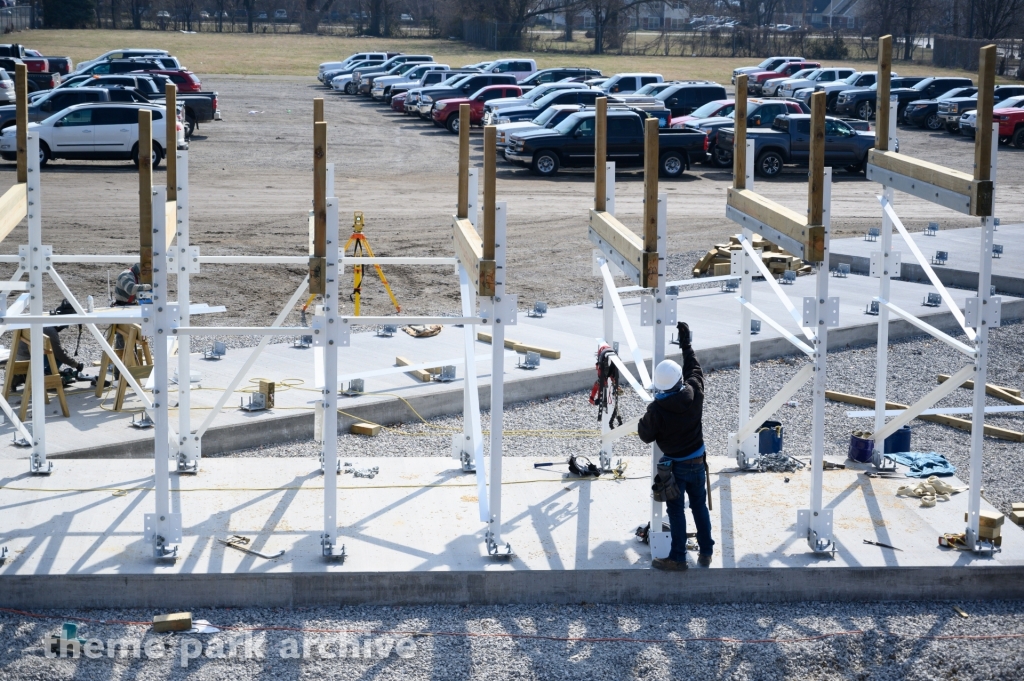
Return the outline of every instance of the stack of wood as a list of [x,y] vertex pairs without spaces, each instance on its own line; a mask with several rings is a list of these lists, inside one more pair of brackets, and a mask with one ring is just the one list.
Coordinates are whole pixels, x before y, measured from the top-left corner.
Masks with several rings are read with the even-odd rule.
[[[798,275],[807,274],[812,271],[812,267],[797,257],[765,239],[760,234],[754,234],[752,240],[753,249],[762,251],[762,260],[772,274],[779,277],[786,270],[796,271]],[[732,236],[727,244],[717,244],[702,257],[693,269],[693,277],[708,276],[722,276],[730,274],[731,253],[742,249],[738,237]]]
[[1010,516],[1011,521],[1020,526],[1024,526],[1024,503],[1013,502],[1012,505],[1012,510]]
[[[1004,516],[997,511],[979,510],[979,535],[981,539],[988,539],[996,546],[1001,546],[1001,527],[1004,521]],[[967,515],[965,512],[965,522],[967,522]]]

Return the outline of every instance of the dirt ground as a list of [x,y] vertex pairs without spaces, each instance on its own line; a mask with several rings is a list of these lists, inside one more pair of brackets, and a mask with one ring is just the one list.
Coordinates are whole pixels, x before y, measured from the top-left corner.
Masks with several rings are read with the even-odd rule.
[[[190,155],[191,233],[204,254],[304,255],[307,248],[307,217],[312,195],[312,98],[323,96],[329,129],[328,160],[336,164],[335,194],[340,198],[343,233],[355,209],[366,213],[367,234],[377,255],[451,256],[451,219],[456,197],[457,137],[430,124],[394,113],[365,99],[325,92],[313,78],[282,76],[203,76],[204,88],[219,91],[224,121],[202,125],[192,141]],[[498,200],[508,202],[508,286],[525,305],[541,299],[557,306],[597,299],[600,286],[591,271],[591,251],[586,228],[593,188],[590,174],[570,174],[547,181],[498,161]],[[58,161],[43,170],[44,241],[60,254],[134,253],[138,243],[137,172],[129,163]],[[263,325],[275,316],[303,276],[302,267],[205,266],[193,280],[193,301],[227,305],[227,314],[201,318],[200,323]],[[670,254],[701,252],[737,230],[724,216],[729,173],[697,165],[681,179],[661,183],[669,197],[668,224]],[[405,313],[455,312],[457,308],[457,281],[448,268],[390,268],[385,270]],[[859,234],[879,224],[878,185],[837,169],[833,189],[833,238]],[[973,145],[962,137],[900,128],[902,151],[970,172],[973,165]],[[1024,150],[1000,147],[996,210],[1005,223],[1017,222],[1023,204]],[[908,225],[919,230],[932,219],[945,228],[974,225],[976,221],[903,195],[897,195],[896,206]],[[62,265],[61,271],[75,293],[106,301],[107,277],[116,278],[118,267]],[[775,181],[759,181],[758,190],[801,212],[806,209],[806,172],[794,168]],[[640,226],[642,177],[620,174],[617,184],[617,213],[627,225]],[[391,305],[379,282],[372,279],[363,286],[367,312],[386,313]],[[1,253],[14,253],[28,238],[23,224],[0,244]],[[14,163],[0,163],[0,191],[14,183]],[[692,255],[674,259],[671,275],[681,277],[692,264]],[[482,163],[481,132],[473,130],[473,162]],[[54,306],[60,299],[53,287],[47,293],[47,306]],[[0,275],[8,277],[12,266],[2,266]],[[162,165],[154,181],[165,181]]]

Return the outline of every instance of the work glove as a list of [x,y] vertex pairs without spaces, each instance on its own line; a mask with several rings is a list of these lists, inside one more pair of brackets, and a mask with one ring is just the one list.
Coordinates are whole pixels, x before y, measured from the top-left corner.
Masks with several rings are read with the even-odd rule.
[[683,322],[677,322],[677,330],[680,346],[682,348],[691,346],[691,337],[690,330],[687,323]]

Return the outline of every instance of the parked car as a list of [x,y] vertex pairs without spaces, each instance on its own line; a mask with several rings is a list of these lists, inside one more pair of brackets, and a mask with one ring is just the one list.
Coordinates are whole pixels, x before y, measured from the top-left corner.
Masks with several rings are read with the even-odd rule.
[[[52,159],[97,160],[121,159],[130,160],[138,167],[138,113],[140,109],[149,109],[152,113],[153,168],[157,167],[164,156],[165,128],[164,107],[150,104],[110,103],[92,103],[77,105],[60,111],[37,123],[31,123],[29,128],[39,136],[40,165],[45,165]],[[16,160],[16,130],[12,127],[0,133],[0,157],[7,161]]]
[[24,49],[25,54],[31,57],[45,60],[48,67],[42,70],[45,72],[55,72],[60,73],[62,77],[70,74],[73,66],[73,60],[67,56],[47,56],[36,50],[28,49]]
[[[826,110],[834,113],[836,100],[841,92],[859,89],[867,89],[876,83],[877,73],[873,72],[855,72],[840,81],[828,83],[819,83],[811,87],[796,90],[792,96],[810,105],[811,96],[816,92],[824,92],[826,96]],[[893,76],[899,75],[893,72]]]
[[[40,91],[49,90],[57,87],[61,82],[61,75],[56,72],[38,73],[40,72],[27,72],[27,80],[29,93]],[[16,65],[24,63],[21,59],[10,57],[0,57],[0,68],[8,72],[13,79],[16,72]]]
[[[434,102],[441,99],[448,99],[466,96],[488,85],[499,85],[504,84],[517,85],[515,75],[509,74],[479,73],[467,75],[448,86],[429,87],[410,91],[417,94],[417,113],[423,118],[429,118]],[[407,98],[407,108],[409,102]]]
[[179,92],[186,93],[193,93],[201,91],[202,85],[198,77],[192,72],[185,70],[161,70],[153,69],[151,70],[139,71],[151,75],[158,75],[166,77],[175,84]]
[[[1019,149],[1024,149],[1024,96],[1005,98],[993,112],[993,122],[999,124],[999,141],[1003,143],[1010,143]],[[969,110],[962,115],[959,124],[960,132],[974,139],[976,133],[976,110]]]
[[430,63],[411,63],[404,66],[399,73],[389,76],[377,76],[373,78],[373,85],[370,92],[372,100],[386,100],[390,94],[391,86],[400,83],[419,83],[423,75],[430,71],[449,71],[450,67],[446,64]]
[[76,73],[81,73],[96,63],[106,61],[117,60],[136,57],[165,56],[170,56],[168,51],[160,49],[130,48],[125,48],[105,52],[95,59],[83,61],[78,64],[74,71]]
[[[731,128],[734,123],[734,111],[723,117],[694,120],[686,124],[684,128],[701,131],[708,136],[707,158],[714,167],[724,168],[732,165],[732,148],[723,148],[718,145],[718,133],[725,128]],[[748,129],[759,128],[769,128],[778,116],[794,113],[804,113],[799,103],[779,100],[752,98],[748,100],[747,123]],[[704,161],[703,157],[697,160]]]
[[496,126],[496,147],[503,148],[506,144],[508,136],[513,133],[534,130],[541,128],[552,128],[570,115],[586,108],[580,105],[556,105],[550,107],[534,119],[527,121],[510,122]]
[[274,14],[274,21],[286,21],[288,18],[286,10],[282,9],[277,9]]
[[6,71],[7,70],[0,69],[0,102],[13,104],[16,100],[15,87],[13,79]]
[[822,68],[814,71],[802,78],[795,78],[784,81],[776,92],[779,97],[793,97],[797,90],[809,87],[842,81],[857,71],[851,68]]
[[672,119],[688,115],[709,102],[725,99],[727,95],[724,87],[716,83],[704,81],[689,81],[671,85],[655,95],[655,99],[661,102],[671,113]]
[[393,57],[377,67],[365,69],[358,69],[352,73],[351,81],[352,85],[351,89],[346,86],[345,90],[346,94],[369,94],[372,84],[371,78],[378,75],[395,75],[402,66],[410,62],[419,63],[434,62],[432,55],[410,55],[404,54]]
[[[897,120],[902,118],[906,107],[911,101],[923,99],[933,99],[953,88],[974,86],[972,79],[961,77],[936,77],[920,78],[912,84],[908,85],[908,77],[892,78],[890,86],[890,94],[898,98],[897,107]],[[836,113],[842,115],[855,115],[859,118],[867,120],[874,116],[877,96],[877,84],[873,89],[841,92],[836,104]]]
[[651,83],[660,83],[664,81],[663,75],[651,73],[620,73],[612,76],[605,80],[598,88],[604,93],[613,95],[634,93],[642,87]]
[[572,78],[590,78],[602,76],[599,70],[581,67],[555,67],[538,70],[521,80],[519,84],[525,94],[537,86],[549,83],[557,82]]
[[589,90],[583,83],[576,83],[558,82],[539,85],[519,97],[513,98],[503,98],[490,101],[485,107],[485,125],[493,124],[499,110],[510,106],[520,107],[534,102],[555,91],[572,90]]
[[420,94],[430,89],[439,88],[449,88],[466,77],[470,74],[479,74],[480,70],[473,68],[463,68],[443,73],[443,80],[437,81],[438,76],[433,73],[425,74],[422,79],[423,85],[410,87],[405,92],[403,112],[407,115],[420,116]]
[[465,103],[470,105],[470,125],[478,125],[482,123],[485,103],[490,100],[501,97],[518,96],[521,92],[520,86],[506,84],[486,86],[465,98],[444,99],[435,101],[431,114],[432,119],[435,125],[447,128],[450,132],[458,134],[460,123],[459,113],[461,104]]
[[361,61],[378,61],[383,62],[390,58],[394,54],[383,52],[363,52],[356,53],[341,61],[329,62],[324,62],[319,65],[318,74],[317,78],[327,86],[331,81],[323,79],[326,72],[343,70],[349,66]]
[[[126,73],[137,71],[163,70],[167,68],[167,64],[162,59],[152,58],[143,58],[121,59],[98,62],[78,72],[84,75],[102,75]],[[176,59],[170,57],[166,59],[174,59],[173,68],[178,68]]]
[[784,63],[791,62],[800,62],[805,60],[802,57],[790,56],[788,57],[769,57],[756,66],[750,67],[741,67],[733,70],[732,74],[731,83],[735,85],[737,76],[744,74],[750,74],[756,72],[773,71]]
[[506,74],[514,76],[517,82],[526,78],[533,74],[536,70],[536,62],[532,59],[501,59],[491,62],[485,67],[480,67],[483,73],[502,74]]
[[[809,159],[811,135],[810,130],[811,118],[809,114],[788,114],[776,117],[770,129],[749,130],[746,138],[754,140],[755,173],[763,177],[770,178],[778,176],[786,164],[806,165]],[[844,122],[833,117],[825,117],[825,163],[830,166],[843,167],[851,172],[862,172],[866,166],[868,151],[874,147],[875,135],[871,132],[856,131]],[[735,132],[733,128],[726,128],[718,132],[718,144],[720,148],[729,150],[730,154],[734,144]]]
[[822,67],[820,63],[813,61],[801,61],[799,62],[787,62],[782,64],[774,70],[755,72],[747,74],[748,80],[748,94],[759,95],[775,94],[777,90],[770,93],[764,91],[764,85],[769,81],[777,79],[787,80],[799,72],[809,68],[814,69]]
[[331,88],[336,91],[344,91],[345,86],[352,81],[352,74],[360,68],[375,67],[385,62],[377,60],[365,60],[350,65],[338,70],[326,72],[324,76],[325,82],[330,84]]
[[[784,76],[770,79],[760,84],[760,88],[761,96],[775,96],[783,83],[792,78],[803,78],[817,69],[814,67],[809,67],[796,72],[790,76]],[[750,88],[748,86],[748,93]]]
[[678,128],[684,127],[689,122],[703,119],[727,117],[734,111],[735,103],[733,99],[722,99],[713,101],[706,104],[687,115],[677,117],[673,116],[669,127]]
[[[54,114],[74,105],[91,102],[107,102],[111,100],[108,91],[103,88],[89,88],[83,87],[67,90],[53,90],[44,94],[34,101],[29,102],[28,109],[29,122],[36,122],[44,120]],[[16,107],[12,105],[0,107],[0,131],[16,125]]]
[[[960,133],[959,120],[964,112],[976,108],[977,96],[976,91],[973,96],[961,98],[949,98],[939,102],[937,110],[937,114],[942,120],[948,132],[955,134]],[[995,108],[1004,108],[1004,101],[1024,95],[1024,86],[1012,85],[1001,85],[994,88],[993,99]]]
[[[499,124],[528,120],[532,120],[549,107],[555,105],[594,105],[597,98],[606,96],[604,93],[589,89],[572,89],[568,90],[555,90],[533,102],[519,106],[510,106],[500,109],[492,118],[493,124]],[[613,97],[612,101],[616,101]]]
[[939,103],[956,98],[965,99],[977,94],[977,88],[972,86],[954,88],[933,99],[923,99],[910,101],[904,109],[903,122],[908,125],[913,125],[935,131],[942,129],[945,121],[938,113]]
[[[402,82],[393,84],[387,88],[387,93],[384,100],[393,104],[393,98],[401,94],[404,107],[405,94],[410,90],[423,88],[440,85],[450,80],[454,82],[465,75],[470,72],[459,70],[453,70],[429,71],[423,74],[419,80],[415,82]],[[404,112],[404,108],[396,110]],[[472,71],[473,74],[479,71]]]
[[[552,128],[538,130],[530,134],[510,134],[503,156],[512,164],[529,167],[538,175],[550,177],[558,173],[560,168],[582,168],[593,169],[595,149],[595,111],[585,111],[571,115]],[[645,117],[634,111],[609,109],[607,113],[607,139],[608,159],[615,162],[617,168],[643,167],[645,146],[644,123]],[[689,166],[692,158],[698,158],[706,152],[707,136],[694,130],[666,129],[659,130],[659,174],[671,178],[680,177]]]

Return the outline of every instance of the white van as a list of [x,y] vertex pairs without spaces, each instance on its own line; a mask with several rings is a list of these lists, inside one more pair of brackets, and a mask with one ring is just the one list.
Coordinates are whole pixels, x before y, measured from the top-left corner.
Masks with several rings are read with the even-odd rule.
[[537,70],[535,61],[532,59],[500,59],[489,63],[491,64],[482,71],[486,73],[497,73],[510,74],[515,76],[517,81],[521,81],[533,73]]

